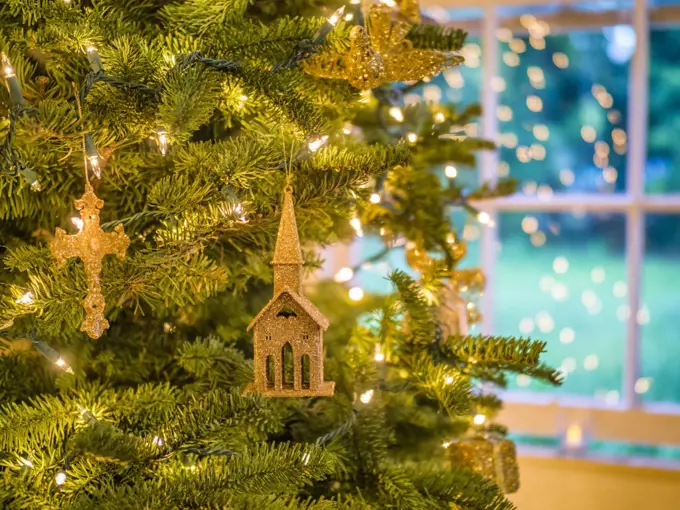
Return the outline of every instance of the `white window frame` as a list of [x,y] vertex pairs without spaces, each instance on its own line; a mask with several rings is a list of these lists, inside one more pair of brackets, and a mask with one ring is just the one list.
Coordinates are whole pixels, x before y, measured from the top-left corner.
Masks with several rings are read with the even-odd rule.
[[[562,30],[628,22],[634,27],[637,39],[636,49],[631,61],[629,79],[627,183],[625,192],[617,195],[556,193],[547,200],[534,195],[515,195],[477,204],[480,209],[487,211],[496,224],[499,213],[511,211],[558,211],[615,212],[626,216],[626,256],[629,310],[639,310],[642,266],[644,254],[644,218],[647,213],[680,214],[680,194],[647,195],[644,191],[644,174],[647,152],[647,137],[649,62],[649,33],[650,19],[654,22],[680,24],[679,10],[673,7],[648,8],[647,0],[633,0],[632,9],[621,12],[550,15],[549,24]],[[642,403],[634,388],[640,372],[640,352],[641,334],[635,313],[630,313],[626,326],[622,398],[617,406],[609,406],[592,398],[523,391],[509,391],[504,394],[506,405],[500,419],[515,433],[560,437],[572,423],[581,426],[587,437],[640,444],[680,446],[680,404]],[[516,19],[499,19],[498,7],[554,4],[553,0],[422,0],[423,7],[434,6],[455,9],[470,7],[483,9],[483,19],[450,24],[481,35],[482,57],[482,86],[481,101],[483,108],[481,134],[483,138],[497,140],[499,132],[496,111],[499,94],[492,89],[492,78],[499,75],[499,44],[496,34],[500,26],[520,29]],[[487,285],[481,304],[483,317],[482,332],[488,334],[494,333],[494,308],[497,230],[484,225],[481,236],[481,266],[486,275]],[[480,182],[493,182],[497,179],[498,157],[497,152],[483,152],[480,161]]]

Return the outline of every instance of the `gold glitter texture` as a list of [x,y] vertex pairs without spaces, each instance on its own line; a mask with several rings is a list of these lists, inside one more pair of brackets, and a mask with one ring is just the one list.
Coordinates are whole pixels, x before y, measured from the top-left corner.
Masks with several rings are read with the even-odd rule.
[[102,294],[100,278],[102,269],[102,260],[105,255],[115,254],[122,260],[130,242],[123,229],[123,225],[117,225],[113,232],[108,233],[103,231],[100,226],[99,210],[103,208],[104,202],[96,196],[91,185],[87,183],[82,197],[74,202],[76,207],[79,211],[83,224],[81,231],[74,235],[68,235],[62,228],[57,228],[54,238],[51,243],[51,249],[60,267],[70,258],[79,257],[83,262],[88,285],[88,293],[83,305],[86,311],[86,317],[81,326],[80,330],[88,333],[91,338],[98,339],[110,325],[104,316],[105,300]]
[[311,75],[322,78],[344,79],[359,90],[366,90],[388,82],[419,80],[433,75],[463,62],[463,57],[436,50],[414,49],[412,42],[406,39],[412,25],[407,22],[393,19],[391,10],[388,6],[382,4],[370,6],[366,30],[360,26],[355,26],[350,33],[350,50],[343,54],[328,52],[317,54],[302,62],[303,69]]
[[484,477],[495,483],[506,493],[515,493],[519,487],[519,473],[515,445],[511,440],[492,435],[484,435],[465,438],[452,442],[447,449],[448,458],[453,466],[463,466],[477,472]]
[[399,9],[402,16],[407,19],[413,23],[420,23],[421,19],[420,9],[419,4],[419,0],[401,0]]
[[283,207],[272,265],[274,266],[274,296],[248,326],[248,331],[254,330],[254,382],[247,386],[244,393],[256,392],[269,397],[333,396],[335,383],[324,381],[323,372],[323,332],[329,327],[329,322],[314,305],[302,294],[301,279],[302,259],[293,204],[292,189],[287,187],[284,194]]

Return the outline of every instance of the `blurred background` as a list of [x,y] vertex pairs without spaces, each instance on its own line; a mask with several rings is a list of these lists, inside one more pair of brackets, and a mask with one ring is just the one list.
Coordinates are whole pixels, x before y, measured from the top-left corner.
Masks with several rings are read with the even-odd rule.
[[[486,206],[494,226],[485,226],[462,211],[450,211],[469,246],[465,266],[481,266],[487,275],[487,290],[479,303],[484,321],[473,331],[531,337],[548,341],[546,362],[562,370],[567,380],[560,389],[549,388],[521,375],[511,382],[504,418],[522,447],[525,490],[518,495],[519,508],[568,508],[588,501],[583,508],[648,508],[650,494],[654,494],[654,508],[680,508],[680,144],[680,4],[672,1],[624,1],[569,2],[501,0],[474,2],[424,0],[424,14],[440,22],[468,30],[464,67],[447,71],[408,98],[407,102],[481,103],[485,113],[478,123],[461,126],[457,136],[483,136],[495,140],[500,150],[479,159],[478,168],[456,168],[457,179],[470,185],[508,175],[520,180],[520,193]],[[393,250],[385,261],[365,264],[348,285],[372,292],[387,292],[389,283],[383,278],[391,269],[409,270],[402,250]],[[356,265],[382,250],[382,240],[364,236],[336,257],[335,266]],[[550,505],[527,494],[530,489],[555,492]]]

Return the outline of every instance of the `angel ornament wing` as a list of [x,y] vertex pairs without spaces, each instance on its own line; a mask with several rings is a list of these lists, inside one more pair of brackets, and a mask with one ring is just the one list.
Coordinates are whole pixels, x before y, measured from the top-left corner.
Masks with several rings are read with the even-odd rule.
[[463,62],[463,57],[451,53],[428,49],[415,49],[412,42],[406,38],[411,28],[410,23],[393,19],[391,10],[388,6],[381,4],[370,7],[366,28],[355,25],[350,34],[350,50],[343,54],[328,52],[316,55],[303,62],[302,66],[306,72],[316,77],[348,80],[351,85],[361,90],[373,88],[381,84],[390,82],[419,80],[433,75]]

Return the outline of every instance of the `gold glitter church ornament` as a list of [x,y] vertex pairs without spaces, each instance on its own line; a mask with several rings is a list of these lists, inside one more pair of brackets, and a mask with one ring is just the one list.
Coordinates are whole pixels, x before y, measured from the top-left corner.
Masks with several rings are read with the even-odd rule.
[[105,301],[101,288],[101,281],[102,261],[105,255],[115,254],[122,260],[130,242],[120,224],[115,227],[114,232],[104,232],[100,226],[99,210],[103,208],[104,202],[96,196],[90,183],[86,180],[85,191],[82,197],[74,202],[76,207],[80,212],[82,226],[76,235],[68,235],[62,228],[57,228],[55,236],[51,243],[51,250],[57,260],[58,265],[62,266],[69,258],[78,257],[83,261],[88,287],[87,296],[83,303],[86,313],[86,317],[79,330],[86,332],[92,338],[97,340],[110,325],[104,315]]
[[[347,80],[351,85],[361,90],[371,89],[383,83],[418,80],[432,76],[444,70],[463,62],[463,57],[451,53],[428,49],[415,49],[412,42],[406,38],[412,25],[407,22],[393,19],[391,10],[388,6],[382,4],[370,6],[366,28],[355,25],[350,34],[350,50],[346,53],[325,52],[313,56],[301,63],[304,70],[315,77]],[[414,14],[409,2],[404,2],[410,15]]]
[[290,397],[333,396],[335,382],[323,381],[323,334],[330,324],[310,300],[303,295],[301,282],[302,260],[292,196],[292,188],[287,186],[284,193],[282,213],[272,265],[274,266],[274,296],[248,326],[248,331],[254,330],[254,382],[247,386],[244,393],[256,392],[268,397]]

